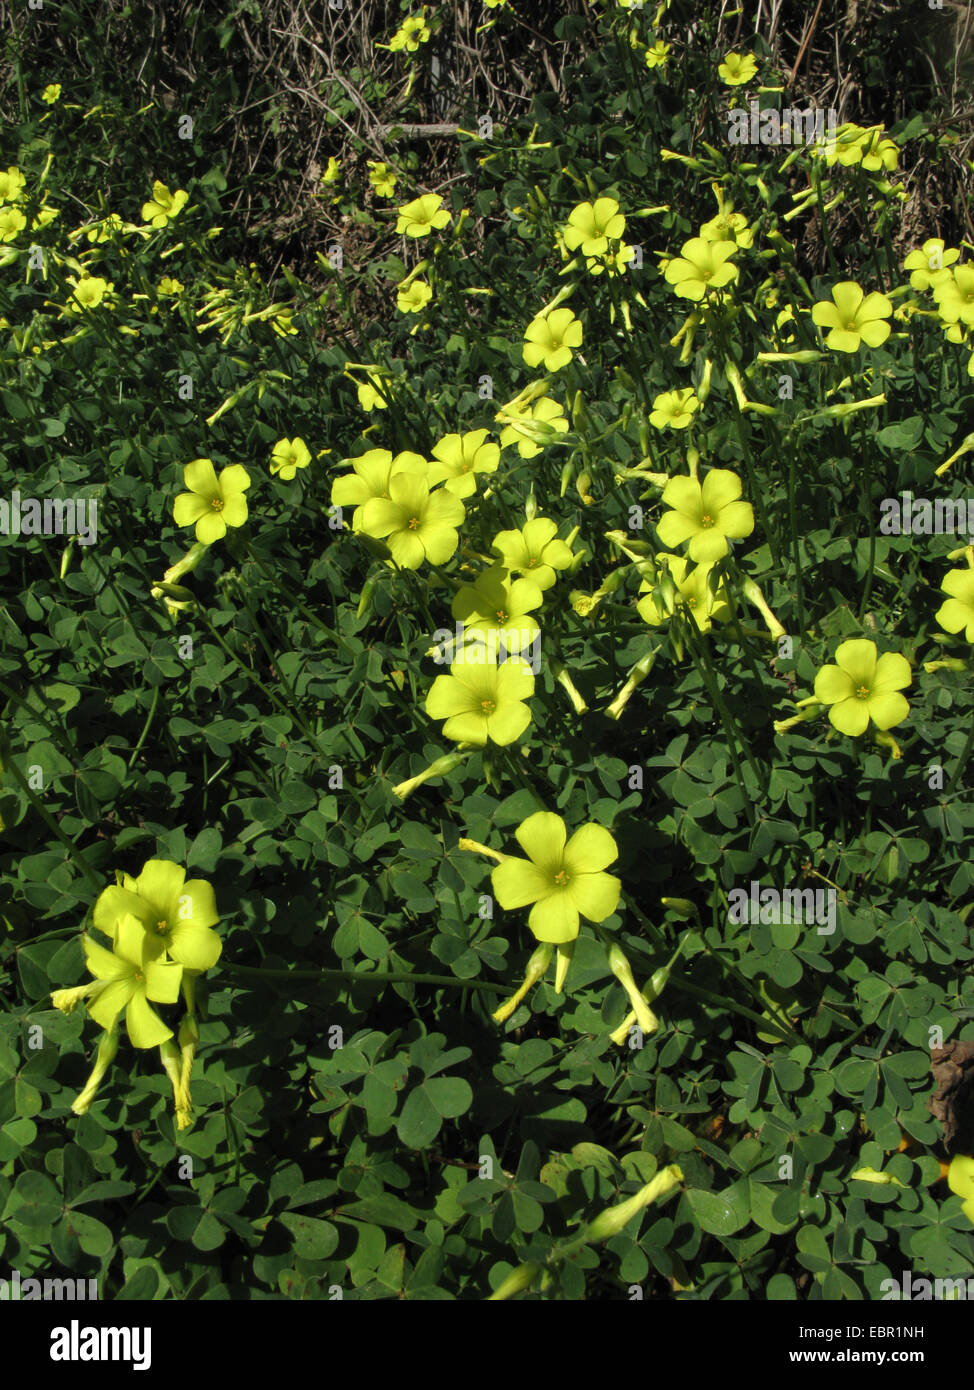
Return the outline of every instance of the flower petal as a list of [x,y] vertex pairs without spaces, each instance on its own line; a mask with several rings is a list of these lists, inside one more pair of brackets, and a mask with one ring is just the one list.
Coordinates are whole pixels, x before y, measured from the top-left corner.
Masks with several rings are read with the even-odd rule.
[[567,833],[564,819],[551,812],[539,811],[530,816],[517,828],[515,835],[523,850],[540,869],[551,877],[562,868]]

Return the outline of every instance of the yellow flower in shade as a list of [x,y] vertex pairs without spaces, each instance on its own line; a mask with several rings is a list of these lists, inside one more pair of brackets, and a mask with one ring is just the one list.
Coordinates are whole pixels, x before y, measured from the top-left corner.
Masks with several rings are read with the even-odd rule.
[[488,441],[488,430],[482,429],[461,434],[456,433],[445,436],[434,445],[429,470],[429,484],[434,486],[442,482],[446,490],[461,498],[472,495],[476,490],[475,474],[480,473],[492,473],[497,469],[500,456],[500,445]]
[[285,482],[294,479],[297,469],[307,467],[311,459],[311,455],[303,439],[296,437],[292,439],[282,439],[273,447],[270,472],[277,475]]
[[646,49],[644,56],[647,67],[651,70],[664,66],[672,45],[658,39],[654,44]]
[[702,485],[697,478],[684,476],[670,478],[663,489],[662,500],[670,508],[658,522],[657,531],[662,543],[668,547],[678,546],[689,540],[688,558],[701,563],[712,563],[728,553],[730,539],[742,539],[751,534],[754,528],[753,510],[750,503],[740,500],[742,490],[741,479],[732,470],[710,469]]
[[935,616],[938,623],[943,630],[954,635],[965,629],[965,637],[968,642],[974,643],[974,568],[960,569],[949,571],[940,588],[950,596],[942,605]]
[[340,160],[334,156],[330,156],[325,170],[321,177],[321,182],[326,183],[333,183],[338,181],[341,177],[340,168]]
[[390,478],[401,473],[408,473],[427,481],[429,464],[423,456],[407,451],[394,456],[387,450],[373,449],[353,460],[353,471],[334,480],[331,493],[331,505],[337,507],[351,506],[355,508],[352,519],[352,531],[362,531],[362,510],[367,502],[374,498],[390,499]]
[[556,814],[540,811],[528,817],[514,832],[528,859],[508,855],[491,871],[494,896],[505,911],[532,905],[528,925],[537,940],[561,945],[578,937],[580,916],[601,923],[615,911],[621,895],[621,880],[603,871],[618,857],[618,847],[608,830],[594,822],[581,826],[568,840],[566,822]]
[[396,233],[416,238],[429,234],[433,230],[440,230],[450,222],[450,213],[441,207],[443,200],[440,195],[426,194],[397,209],[398,218],[396,228]]
[[49,225],[60,216],[60,210],[48,204],[44,204],[38,211],[36,216],[33,220],[31,226],[31,230],[41,230]]
[[739,86],[748,83],[757,74],[757,62],[753,53],[748,52],[744,54],[728,53],[718,67],[718,73],[725,85],[732,86]]
[[183,293],[185,287],[178,279],[164,275],[161,279],[157,287],[157,293],[161,296],[166,297],[177,296]]
[[656,598],[652,593],[659,588],[659,575],[654,575],[643,580],[639,590],[647,595],[636,604],[638,613],[649,626],[657,626],[668,620],[678,608],[688,612],[701,632],[708,632],[713,621],[724,621],[732,617],[723,583],[719,586],[716,593],[712,592],[709,580],[712,564],[705,564],[690,568],[690,562],[684,557],[663,553],[656,557],[656,562],[670,574],[675,592],[668,602],[664,597]]
[[164,184],[158,181],[153,182],[153,197],[142,206],[142,216],[145,222],[157,228],[165,227],[168,222],[177,216],[188,200],[188,193],[184,190],[179,190],[174,193]]
[[411,16],[405,19],[399,29],[390,41],[388,46],[391,51],[398,51],[404,49],[409,52],[414,52],[418,50],[420,44],[429,40],[431,32],[425,21],[425,6],[419,16]]
[[147,935],[145,954],[148,959],[165,954],[189,970],[204,971],[215,965],[221,954],[222,944],[219,935],[212,929],[219,921],[214,891],[211,884],[203,880],[186,880],[186,869],[171,861],[149,859],[137,877],[122,873],[120,883],[106,888],[96,901],[93,911],[93,925],[117,942],[120,924],[128,917],[134,918]]
[[137,1048],[148,1048],[159,1045],[174,1034],[150,1006],[150,1002],[172,1004],[178,1001],[183,970],[181,963],[161,959],[142,925],[132,914],[127,914],[117,923],[113,950],[109,951],[86,936],[82,940],[88,971],[106,986],[88,1003],[89,1014],[107,1031],[111,1032],[123,1010],[129,1041]]
[[369,172],[369,182],[380,197],[393,197],[398,176],[386,163],[377,161],[367,161]]
[[458,530],[465,518],[464,505],[458,498],[443,490],[431,493],[425,478],[400,471],[389,478],[389,498],[373,497],[364,504],[360,528],[363,533],[385,541],[396,564],[403,569],[417,569],[425,560],[438,565],[450,559],[458,545]]
[[882,138],[881,128],[876,128],[870,131],[864,131],[860,146],[860,162],[863,168],[870,172],[892,172],[898,166],[899,148],[890,138]]
[[41,94],[41,100],[50,105],[55,104],[60,98],[62,89],[60,84],[54,83],[46,86]]
[[444,737],[482,747],[489,740],[498,745],[509,745],[519,738],[531,723],[531,712],[524,702],[534,694],[535,678],[527,662],[518,656],[499,663],[488,659],[484,647],[466,648],[451,666],[449,675],[437,676],[426,699],[426,711],[432,718],[445,720],[443,728]]
[[498,437],[501,448],[516,442],[521,458],[530,458],[538,454],[556,433],[568,432],[569,424],[560,405],[552,398],[544,396],[530,404],[509,403],[502,414],[517,417],[516,421],[507,424]]
[[970,1222],[974,1225],[974,1158],[966,1155],[958,1154],[952,1157],[947,1174],[948,1185],[952,1193],[962,1198],[962,1210]]
[[174,505],[174,522],[181,527],[195,524],[197,540],[209,545],[225,536],[227,528],[244,526],[248,515],[247,503],[244,494],[251,484],[251,477],[243,465],[232,465],[223,469],[218,478],[210,458],[199,458],[184,467],[184,482],[188,491],[177,495]]
[[692,388],[683,388],[673,391],[659,394],[654,399],[650,422],[657,430],[669,427],[676,429],[686,428],[692,420],[695,413],[700,409],[701,403]]
[[15,166],[8,166],[7,171],[0,170],[0,205],[17,202],[21,199],[25,181],[24,174]]
[[7,243],[13,242],[26,225],[26,218],[20,210],[13,206],[2,206],[0,210],[0,242]]
[[364,411],[370,412],[374,409],[388,409],[388,404],[384,394],[380,393],[380,389],[388,385],[390,378],[370,375],[366,382],[358,384],[357,393],[359,404]]
[[536,316],[525,331],[524,361],[531,367],[537,367],[543,362],[546,370],[552,372],[568,364],[572,358],[572,349],[581,346],[583,332],[582,325],[569,308],[560,308],[546,314]]
[[621,238],[625,232],[625,219],[616,200],[606,197],[597,199],[594,204],[587,201],[575,207],[569,216],[567,225],[563,230],[565,244],[571,250],[579,249],[586,257],[603,256],[609,249],[609,241]]
[[568,544],[556,538],[557,523],[549,518],[535,517],[518,530],[501,531],[494,539],[492,549],[501,559],[505,569],[528,577],[543,591],[555,585],[557,577],[556,571],[566,569],[573,561],[573,553]]
[[432,288],[428,283],[420,280],[413,280],[407,285],[398,287],[397,294],[397,309],[403,313],[419,313],[432,297]]
[[947,323],[962,323],[968,327],[974,328],[974,264],[957,265],[951,274],[944,279],[935,281],[931,286],[941,319]]
[[74,286],[69,302],[68,307],[74,311],[97,307],[102,301],[105,295],[112,287],[103,278],[86,275],[75,281],[71,276],[70,281]]
[[739,249],[734,241],[708,241],[703,238],[692,238],[682,247],[680,257],[670,259],[666,265],[664,279],[675,287],[677,296],[699,302],[709,291],[727,286],[738,277],[738,267],[729,260]]
[[941,238],[927,238],[919,249],[913,251],[906,257],[902,268],[911,272],[910,281],[911,287],[919,291],[930,289],[932,285],[941,280],[950,278],[950,268],[959,258],[960,251],[956,248],[947,248]]
[[909,704],[900,691],[912,683],[910,663],[900,653],[888,652],[877,658],[876,644],[869,639],[850,639],[840,644],[835,653],[836,664],[822,667],[815,678],[814,695],[818,701],[829,706],[828,718],[839,732],[852,736],[862,735],[872,719],[878,729],[885,731],[902,722],[909,714]]
[[92,245],[101,244],[108,241],[112,235],[123,230],[124,224],[122,218],[117,214],[110,214],[85,230],[86,240]]
[[863,342],[874,349],[886,341],[891,331],[890,324],[885,321],[892,313],[893,305],[885,295],[875,292],[865,296],[861,287],[856,282],[841,282],[832,288],[833,303],[819,301],[812,307],[812,320],[817,325],[830,330],[825,339],[826,346],[834,350],[849,353],[857,351]]
[[733,242],[739,249],[748,249],[753,245],[754,230],[748,226],[747,220],[742,214],[734,212],[732,203],[724,199],[723,191],[718,183],[713,183],[712,187],[718,203],[718,215],[700,227],[700,235],[705,241],[722,242],[726,241]]
[[531,610],[539,608],[544,600],[541,588],[530,579],[522,578],[511,581],[509,572],[501,565],[494,565],[482,573],[473,585],[463,585],[454,597],[451,610],[453,618],[464,627],[464,641],[472,637],[479,643],[503,647],[506,653],[517,654],[530,644],[540,631],[539,624],[531,615]]

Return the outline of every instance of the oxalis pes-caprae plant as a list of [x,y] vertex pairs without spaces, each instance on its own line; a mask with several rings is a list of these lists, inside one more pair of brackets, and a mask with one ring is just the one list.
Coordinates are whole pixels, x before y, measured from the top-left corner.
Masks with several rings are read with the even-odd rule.
[[[474,421],[453,418],[426,443],[401,359],[346,365],[358,405],[377,439],[416,447],[372,447],[336,460],[311,421],[296,418],[259,461],[220,463],[201,431],[198,457],[183,456],[183,490],[172,497],[172,521],[193,539],[146,591],[173,624],[200,617],[215,551],[256,569],[339,663],[352,659],[347,640],[294,592],[259,545],[262,507],[296,483],[338,543],[366,564],[355,620],[380,627],[391,591],[430,643],[387,677],[413,708],[412,749],[431,732],[444,746],[422,769],[394,782],[389,758],[368,770],[434,830],[438,779],[453,791],[507,787],[529,791],[538,809],[480,840],[461,833],[445,850],[480,858],[493,901],[536,942],[520,985],[508,974],[493,1020],[508,1026],[553,972],[553,994],[569,992],[579,940],[597,945],[621,992],[602,1031],[625,1056],[665,1030],[667,999],[683,990],[702,1009],[715,1003],[686,967],[716,954],[703,903],[660,897],[667,928],[617,873],[621,832],[641,807],[621,807],[609,824],[576,816],[532,770],[532,753],[543,741],[615,725],[622,746],[629,717],[692,672],[722,732],[743,816],[755,835],[771,801],[772,761],[807,733],[899,763],[908,755],[920,673],[968,675],[974,630],[974,547],[953,548],[925,599],[937,649],[876,621],[871,603],[882,531],[866,506],[863,583],[850,628],[823,630],[799,516],[802,462],[821,438],[847,443],[867,500],[868,443],[890,401],[890,380],[924,331],[940,332],[958,390],[973,375],[974,273],[957,248],[931,237],[895,265],[887,235],[903,191],[891,181],[900,151],[880,130],[844,124],[830,141],[789,152],[780,169],[801,168],[809,180],[787,213],[776,212],[759,168],[731,167],[723,151],[660,153],[717,202],[715,216],[676,235],[672,206],[636,207],[604,176],[571,177],[579,199],[539,182],[512,213],[547,248],[558,285],[545,303],[525,305],[503,405],[484,395]],[[192,1126],[191,1078],[199,1040],[197,982],[222,961],[215,890],[170,859],[150,858],[97,893],[83,947],[91,982],[51,994],[58,1010],[84,1008],[101,1030],[92,1077],[72,1106],[82,1116],[118,1055],[121,1024],[133,1049],[158,1050],[172,1089],[176,1129]],[[404,256],[424,252],[395,285],[395,312],[419,340],[444,316],[459,336],[477,337],[465,307],[492,293],[478,270],[471,209],[407,187],[387,165],[374,165],[369,181],[377,196],[392,199]],[[111,239],[161,257],[171,223],[193,217],[189,193],[155,181],[139,225],[112,213],[45,249],[65,339],[122,332],[130,289],[119,272],[92,274]],[[244,273],[195,297],[172,275],[157,280],[154,307],[180,302],[227,344],[261,324],[283,343],[302,332],[297,306],[261,303],[256,277]],[[788,222],[814,210],[824,223],[850,197],[863,197],[873,231],[871,260],[857,280],[841,274],[831,243],[829,287],[814,292],[797,270]],[[46,228],[44,191],[13,166],[0,176],[0,260],[17,267]],[[739,974],[720,1004],[781,1045],[802,1044],[800,1010]],[[763,754],[726,677],[735,662],[767,681],[789,670],[788,710],[770,724],[777,752]],[[586,1223],[579,1239],[606,1240],[686,1181],[682,1167],[667,1164],[629,1200]],[[254,684],[315,745],[314,715],[284,668]],[[225,399],[207,423],[250,412],[287,375],[268,368]],[[552,1268],[527,1260],[496,1285],[492,1298],[556,1285]],[[667,73],[669,45],[652,25],[630,47],[656,81]],[[759,72],[756,55],[727,53],[716,71],[731,97]],[[579,634],[624,628],[632,639],[576,667]],[[606,400],[594,383],[604,343],[610,343],[622,400]],[[949,1184],[970,1216],[970,1158],[952,1162]],[[972,739],[964,728],[944,789],[957,792]],[[639,454],[620,458],[603,442],[624,421]],[[667,390],[651,389],[655,343],[666,343]],[[19,325],[23,351],[50,352],[56,342]],[[889,1186],[888,1173],[862,1164],[848,1180]],[[419,52],[424,24],[391,43],[393,51]],[[785,492],[772,506],[764,471],[769,455]],[[941,479],[972,449],[968,438],[936,470]],[[706,430],[718,413],[728,426],[716,444]],[[468,136],[485,161],[501,152]],[[236,659],[223,634],[210,630],[229,660]]]

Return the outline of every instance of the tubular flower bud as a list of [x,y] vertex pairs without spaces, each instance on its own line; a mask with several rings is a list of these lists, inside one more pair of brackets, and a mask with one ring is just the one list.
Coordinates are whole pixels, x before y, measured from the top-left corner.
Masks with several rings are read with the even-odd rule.
[[528,962],[524,981],[517,991],[491,1015],[496,1023],[503,1023],[511,1016],[530,990],[546,973],[554,947],[549,943],[541,943],[533,953]]
[[791,361],[801,364],[809,364],[821,360],[825,354],[814,350],[799,350],[787,353],[759,352],[756,360],[763,363],[768,362]]
[[464,762],[468,753],[456,751],[437,759],[421,773],[398,784],[392,789],[395,796],[403,800],[419,786],[431,779],[446,775]]
[[[177,1128],[186,1128],[191,1122],[191,1104],[190,1087],[192,1068],[199,1039],[199,1029],[195,1018],[190,1012],[184,1016],[178,1035],[178,1043],[180,1051],[180,1079],[184,1104],[180,1107],[177,1102]],[[184,1113],[185,1123],[181,1123],[180,1111]]]
[[557,944],[556,967],[556,973],[554,987],[556,993],[562,993],[574,953],[576,940]]
[[786,630],[770,609],[765,600],[762,591],[755,581],[747,578],[743,587],[744,596],[758,609],[765,621],[771,636],[776,640],[785,635]]
[[564,497],[574,472],[574,463],[569,460],[564,466],[562,471],[560,489],[560,496]]
[[359,620],[368,612],[371,605],[377,585],[377,578],[373,576],[367,579],[362,589],[356,615]]
[[557,658],[552,658],[550,663],[552,672],[557,682],[567,693],[571,701],[576,714],[580,716],[587,712],[589,707],[571,679],[563,662]]
[[620,1233],[634,1216],[667,1194],[684,1179],[682,1171],[676,1164],[672,1164],[662,1170],[637,1193],[626,1201],[604,1211],[591,1222],[585,1230],[584,1237],[586,1242],[604,1241]]
[[591,493],[591,487],[592,481],[591,476],[586,470],[578,475],[576,482],[576,490],[584,505],[591,505],[595,502],[595,498]]
[[54,1007],[66,1014],[72,1013],[80,1002],[85,999],[94,997],[105,987],[106,981],[100,980],[94,980],[86,984],[72,988],[56,990],[51,995],[51,1000]]
[[628,678],[616,697],[606,710],[606,714],[611,718],[618,720],[638,685],[648,676],[656,656],[658,649],[654,648],[632,667]]
[[849,403],[824,407],[822,411],[817,413],[833,417],[844,417],[857,411],[877,407],[886,403],[887,399],[884,393],[869,398]]
[[485,854],[498,862],[505,860],[508,856],[503,853],[468,838],[460,838],[457,846],[460,850]]
[[71,1107],[74,1114],[81,1115],[86,1114],[95,1096],[98,1088],[106,1072],[113,1061],[118,1050],[119,1040],[118,1033],[113,1029],[103,1031],[97,1050],[95,1064],[85,1087],[75,1100]]
[[516,1268],[502,1283],[494,1293],[490,1295],[486,1301],[500,1301],[508,1299],[518,1293],[530,1288],[537,1278],[542,1266],[535,1262],[528,1262]]
[[696,395],[701,404],[705,403],[710,393],[713,367],[713,363],[711,359],[707,358],[704,365],[704,369],[701,381],[696,389]]
[[653,1032],[658,1026],[658,1022],[636,985],[628,959],[617,943],[613,942],[608,949],[608,960],[611,971],[619,981],[628,996],[638,1023],[644,1032]]
[[817,716],[822,707],[817,700],[806,702],[809,706],[799,714],[783,721],[774,721],[773,727],[776,735],[786,733],[801,723],[809,721]]
[[533,521],[537,514],[537,500],[532,484],[532,486],[525,504],[525,516],[527,521]]

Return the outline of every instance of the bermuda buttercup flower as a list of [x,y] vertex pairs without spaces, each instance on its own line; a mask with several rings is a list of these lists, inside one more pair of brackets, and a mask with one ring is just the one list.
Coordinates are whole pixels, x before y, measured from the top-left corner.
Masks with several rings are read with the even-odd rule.
[[947,1174],[948,1185],[952,1193],[962,1198],[962,1210],[970,1222],[974,1225],[974,1157],[957,1153],[952,1158]]
[[651,70],[664,66],[672,45],[658,39],[653,45],[646,48],[644,56],[647,67]]
[[159,181],[153,181],[153,197],[142,206],[142,216],[145,222],[157,228],[165,227],[168,222],[177,216],[188,200],[188,193],[184,190],[170,191],[168,187]]
[[389,478],[389,498],[372,498],[364,504],[360,528],[363,533],[384,540],[396,564],[402,569],[416,569],[426,560],[434,564],[443,564],[455,553],[458,543],[458,529],[466,518],[463,503],[456,497],[442,489],[431,493],[425,478],[400,471]]
[[944,631],[954,634],[964,631],[967,642],[974,643],[974,568],[963,568],[949,571],[940,588],[950,596],[942,605],[935,616],[938,623]]
[[649,626],[657,626],[668,620],[678,608],[687,610],[701,632],[708,632],[713,621],[725,621],[732,616],[723,584],[713,593],[708,579],[713,565],[705,564],[692,567],[686,557],[664,554],[657,555],[656,562],[669,573],[674,591],[668,602],[662,593],[659,598],[654,597],[654,591],[659,589],[659,575],[644,578],[639,591],[646,594],[636,605],[638,613]]
[[454,619],[464,625],[466,636],[474,635],[475,640],[502,644],[507,653],[516,654],[530,644],[540,631],[539,624],[531,615],[532,610],[540,607],[543,601],[542,590],[532,580],[523,578],[510,581],[509,572],[502,566],[490,566],[472,585],[462,585],[454,598],[451,611]]
[[387,164],[378,161],[367,161],[370,183],[378,195],[384,197],[393,197],[398,176]]
[[370,412],[374,409],[388,409],[388,404],[384,388],[388,383],[390,378],[370,375],[366,382],[357,384],[357,395],[359,404],[364,411]]
[[353,460],[353,471],[338,478],[332,483],[331,498],[332,506],[340,507],[351,506],[355,508],[352,518],[352,531],[362,531],[363,507],[373,498],[390,499],[389,483],[392,477],[401,473],[408,473],[426,480],[429,466],[424,456],[408,451],[401,452],[394,457],[389,450],[373,449]]
[[539,811],[526,819],[514,833],[528,859],[508,855],[492,871],[492,885],[496,899],[505,911],[532,905],[527,925],[538,940],[557,944],[571,941],[578,936],[580,916],[601,923],[615,911],[621,894],[621,880],[603,871],[618,857],[618,847],[608,830],[594,822],[582,826],[568,839],[565,821],[554,813]]
[[150,1006],[150,1002],[172,1004],[178,1001],[183,970],[182,964],[161,959],[138,919],[128,913],[117,923],[113,951],[108,951],[87,936],[82,940],[88,971],[106,985],[88,1005],[89,1014],[110,1033],[124,1010],[128,1038],[136,1048],[157,1047],[174,1033]]
[[341,177],[340,168],[340,160],[334,156],[330,156],[325,170],[321,176],[321,182],[326,183],[333,183],[338,181]]
[[46,104],[51,105],[55,104],[60,98],[62,89],[60,84],[48,84],[43,90],[41,94],[41,98]]
[[974,264],[957,265],[946,278],[934,282],[931,288],[938,307],[939,315],[946,323],[962,323],[974,329]]
[[100,277],[85,275],[77,279],[69,276],[69,281],[74,286],[67,306],[74,312],[84,309],[91,309],[101,304],[105,296],[112,288],[106,280]]
[[497,533],[491,548],[499,556],[506,570],[529,577],[542,591],[552,587],[557,579],[556,571],[567,569],[574,557],[569,545],[556,537],[557,523],[549,518],[535,517],[518,530],[508,530]]
[[184,481],[188,491],[177,495],[174,504],[174,522],[180,526],[195,525],[197,540],[209,545],[225,536],[227,528],[244,526],[249,513],[244,493],[251,483],[250,475],[242,465],[232,465],[222,470],[218,479],[211,459],[201,458],[193,461],[184,467]]
[[738,267],[729,260],[737,251],[737,244],[732,241],[708,241],[700,237],[691,239],[682,247],[680,256],[669,260],[665,268],[664,279],[675,287],[676,295],[699,302],[709,291],[725,287],[738,277]]
[[757,62],[753,53],[748,52],[743,54],[727,53],[718,67],[718,72],[724,84],[730,86],[736,86],[743,85],[750,81],[757,73]]
[[689,541],[688,553],[691,560],[701,563],[712,563],[728,553],[730,540],[748,537],[754,529],[753,510],[750,503],[740,500],[742,488],[740,477],[731,470],[711,469],[707,474],[702,485],[697,478],[680,476],[669,479],[663,491],[662,500],[669,508],[657,525],[657,532],[664,546],[674,547]]
[[900,653],[888,652],[877,658],[877,645],[869,639],[850,639],[840,644],[835,653],[836,664],[823,667],[815,677],[814,694],[819,703],[829,705],[828,718],[838,731],[851,736],[858,736],[865,732],[871,719],[878,729],[885,731],[902,722],[909,714],[909,704],[900,691],[912,683],[910,663]]
[[420,280],[412,280],[408,285],[397,287],[397,309],[403,313],[419,313],[432,298],[432,288],[427,282]]
[[694,415],[700,408],[701,403],[692,388],[683,388],[677,390],[661,393],[654,398],[650,422],[657,430],[669,427],[676,429],[686,428],[692,420]]
[[461,434],[455,433],[443,437],[433,447],[429,470],[430,487],[443,482],[445,489],[462,498],[472,495],[476,490],[475,474],[492,473],[497,469],[500,457],[500,445],[488,441],[488,430],[482,429]]
[[524,335],[523,358],[530,367],[538,367],[542,362],[547,371],[553,372],[570,363],[573,349],[581,346],[583,333],[582,325],[569,308],[558,308],[547,314],[536,316],[528,326]]
[[450,222],[450,213],[441,207],[443,200],[440,195],[426,194],[397,209],[398,217],[396,228],[397,233],[416,238],[429,234],[433,230],[442,229]]
[[919,291],[928,290],[934,283],[950,278],[950,268],[959,258],[960,253],[958,248],[947,248],[941,238],[927,238],[919,249],[912,251],[903,262],[903,269],[911,272],[910,281],[911,287]]
[[149,938],[146,949],[148,956],[167,954],[188,969],[201,971],[210,969],[218,961],[222,948],[221,940],[213,928],[219,920],[213,887],[204,880],[186,880],[186,870],[172,861],[151,859],[145,863],[138,877],[121,874],[121,883],[106,888],[96,901],[93,911],[93,924],[114,940],[120,923],[126,916],[135,917]]
[[524,702],[534,694],[535,678],[528,664],[519,657],[497,664],[492,660],[475,661],[467,651],[462,659],[453,663],[449,675],[436,676],[426,700],[426,711],[433,719],[445,719],[443,730],[445,737],[482,747],[489,740],[498,745],[509,745],[521,736],[531,722],[531,711]]
[[561,405],[552,398],[544,396],[530,404],[509,403],[498,416],[515,417],[508,420],[499,437],[501,448],[516,442],[521,458],[530,458],[540,453],[545,444],[551,441],[557,433],[563,433],[569,431],[569,423]]
[[826,346],[834,350],[849,353],[857,351],[863,342],[874,348],[880,346],[889,336],[891,329],[887,320],[893,309],[891,301],[884,295],[874,292],[864,296],[862,288],[855,282],[841,282],[832,288],[833,303],[819,301],[812,307],[812,320],[817,325],[830,330],[825,340]]
[[13,242],[26,225],[26,218],[20,210],[13,206],[2,206],[0,210],[0,242],[7,243]]
[[4,171],[0,169],[0,205],[17,202],[21,199],[23,189],[25,185],[25,178],[21,171],[15,166],[10,166]]
[[298,469],[308,467],[312,456],[304,440],[299,437],[290,440],[286,438],[279,441],[273,448],[270,469],[271,473],[277,475],[285,482],[293,479]]
[[619,239],[624,235],[626,224],[618,203],[615,199],[605,197],[597,199],[594,203],[586,202],[579,205],[570,213],[567,226],[563,230],[565,244],[571,250],[580,249],[583,255],[588,257],[605,255],[609,248],[609,241]]

